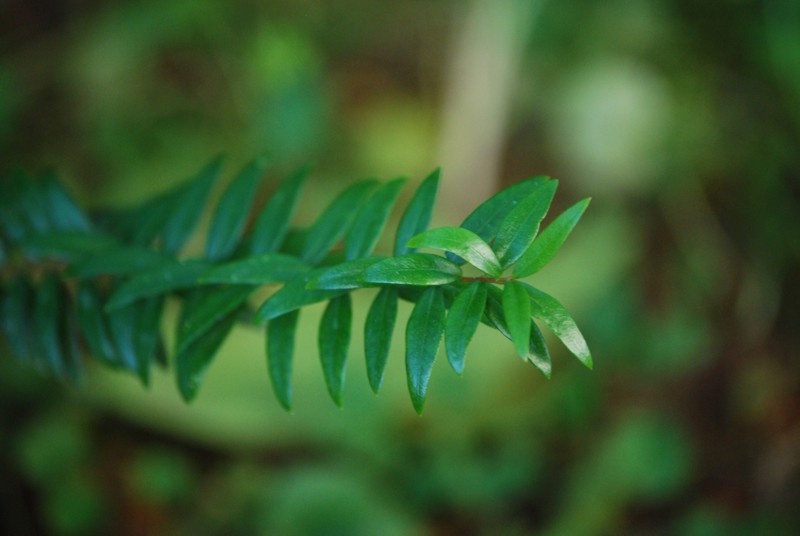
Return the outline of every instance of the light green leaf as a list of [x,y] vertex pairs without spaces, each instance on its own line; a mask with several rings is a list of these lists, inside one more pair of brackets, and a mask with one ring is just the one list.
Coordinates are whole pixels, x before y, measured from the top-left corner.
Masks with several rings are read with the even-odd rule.
[[499,258],[503,268],[510,266],[526,251],[535,238],[541,222],[548,210],[557,189],[558,180],[551,180],[534,189],[507,214],[497,232],[493,245],[494,250]]
[[198,278],[198,283],[203,284],[263,285],[282,282],[290,280],[309,271],[310,267],[295,257],[278,253],[266,253],[260,255],[229,262],[213,267]]
[[479,269],[493,277],[498,277],[503,273],[500,263],[491,247],[477,235],[471,231],[458,227],[443,227],[429,230],[415,236],[408,242],[408,248],[433,248],[451,252],[466,260]]
[[460,291],[452,303],[447,316],[445,328],[445,343],[448,359],[455,372],[459,374],[463,373],[466,349],[477,328],[485,309],[487,293],[486,284],[478,281],[474,281]]
[[364,334],[366,363],[369,382],[372,389],[376,394],[380,388],[389,353],[393,331],[398,311],[398,297],[396,288],[387,286],[382,288],[375,298],[369,310],[366,321]]
[[350,339],[352,318],[352,306],[349,294],[345,294],[331,300],[326,308],[321,321],[318,341],[321,361],[326,384],[329,394],[338,407],[342,407],[342,392],[344,384],[345,368]]
[[361,209],[345,239],[345,259],[350,260],[361,258],[371,254],[379,238],[385,227],[388,218],[399,193],[406,181],[403,177],[392,181],[382,186],[373,193]]
[[504,285],[502,299],[503,310],[510,335],[518,354],[525,360],[528,354],[531,329],[531,309],[530,298],[527,293],[525,287],[520,283],[516,281],[509,281]]
[[210,225],[206,246],[206,257],[213,260],[228,258],[234,251],[238,244],[242,234],[260,182],[268,164],[268,158],[262,157],[251,162],[239,173],[220,198]]
[[218,288],[204,288],[195,292],[196,296],[184,306],[184,311],[178,326],[177,345],[177,353],[180,353],[216,324],[235,311],[243,304],[254,290],[252,286],[235,285]]
[[81,257],[72,264],[67,271],[67,275],[81,279],[103,276],[126,276],[150,270],[162,265],[172,264],[173,260],[147,248],[136,246],[124,246],[120,245]]
[[436,355],[445,325],[445,308],[442,290],[438,287],[431,287],[424,291],[409,317],[406,333],[406,365],[408,386],[414,408],[418,414],[422,413],[424,406],[428,384]]
[[373,265],[366,270],[365,279],[369,283],[416,285],[425,286],[440,285],[452,282],[461,277],[461,270],[459,266],[445,258],[434,255],[421,253],[412,253],[395,257],[387,258]]
[[208,270],[209,266],[205,261],[197,260],[178,261],[149,270],[124,282],[112,295],[105,306],[106,312],[119,308],[143,298],[165,293],[179,289],[189,288],[197,285],[198,278]]
[[276,396],[279,402],[287,411],[291,410],[292,400],[291,378],[292,372],[292,363],[294,348],[295,333],[300,311],[295,310],[286,314],[271,319],[267,326],[267,358],[269,375]]
[[237,315],[234,311],[215,324],[177,354],[175,359],[176,367],[176,377],[179,390],[184,400],[188,402],[194,399],[201,384],[213,359],[235,324]]
[[532,312],[533,316],[541,320],[587,368],[591,369],[593,365],[592,357],[585,340],[572,317],[556,299],[540,290],[522,282],[531,298]]
[[381,257],[367,257],[342,263],[329,268],[321,269],[319,274],[310,280],[306,287],[309,289],[352,289],[373,286],[375,285],[365,280],[365,272],[371,266],[384,259]]
[[426,230],[430,222],[437,193],[441,170],[436,169],[421,183],[403,214],[397,230],[394,253],[397,256],[412,252],[407,246],[408,241],[414,236]]
[[526,277],[538,271],[553,259],[583,214],[590,202],[590,198],[586,198],[566,210],[544,229],[518,261],[513,270],[513,275],[518,278]]
[[323,260],[330,250],[348,231],[358,212],[358,209],[377,184],[376,180],[368,180],[355,183],[340,194],[323,212],[309,230],[300,257],[311,265],[316,264]]
[[278,317],[307,305],[323,301],[329,300],[346,292],[346,290],[312,290],[305,287],[314,278],[322,273],[324,269],[318,269],[296,278],[288,282],[259,308],[256,314],[256,322],[262,322]]
[[275,192],[259,215],[252,232],[250,244],[250,253],[255,255],[277,251],[284,241],[297,205],[298,198],[306,182],[310,170],[310,166],[304,166],[288,177]]

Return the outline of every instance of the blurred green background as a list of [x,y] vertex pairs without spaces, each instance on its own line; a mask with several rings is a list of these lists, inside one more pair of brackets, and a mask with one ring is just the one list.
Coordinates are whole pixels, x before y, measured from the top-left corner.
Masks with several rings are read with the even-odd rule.
[[285,414],[273,397],[266,374],[263,333],[243,326],[225,345],[195,403],[184,405],[170,376],[164,373],[146,391],[130,376],[93,367],[83,388],[65,387],[0,358],[0,530],[3,534],[326,535],[586,534],[787,535],[800,533],[800,238],[800,3],[793,0],[589,0],[578,2],[504,0],[292,1],[2,0],[0,9],[0,165],[60,169],[72,192],[87,207],[131,205],[182,181],[220,150],[228,154],[228,176],[258,152],[273,154],[275,178],[308,161],[316,168],[297,223],[308,223],[337,190],[359,178],[407,176],[416,184],[435,166],[443,165],[443,186],[433,223],[454,225],[501,186],[541,173],[562,179],[554,213],[588,195],[595,200],[560,256],[531,281],[561,299],[582,327],[595,357],[595,371],[586,371],[554,341],[554,375],[550,382],[515,358],[512,345],[482,326],[468,352],[466,373],[457,378],[440,357],[435,368],[424,417],[414,415],[405,387],[400,326],[381,395],[374,396],[367,385],[360,333],[371,291],[357,293],[354,332],[343,411],[327,398],[315,348],[318,306],[303,314],[296,360],[294,412]]

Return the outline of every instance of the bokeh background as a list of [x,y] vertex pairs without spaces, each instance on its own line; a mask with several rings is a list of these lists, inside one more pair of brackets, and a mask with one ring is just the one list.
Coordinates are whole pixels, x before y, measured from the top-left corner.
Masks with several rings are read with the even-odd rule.
[[185,179],[215,153],[228,153],[228,177],[256,153],[273,155],[275,178],[308,161],[316,166],[297,224],[308,223],[336,191],[358,178],[408,176],[405,200],[430,169],[443,165],[443,186],[433,223],[452,226],[500,187],[539,173],[561,178],[554,213],[589,195],[594,201],[560,256],[530,281],[561,299],[582,327],[595,357],[595,371],[587,371],[554,342],[554,375],[550,382],[515,357],[512,345],[482,326],[468,352],[466,373],[458,378],[439,355],[424,417],[414,415],[405,387],[400,330],[380,396],[368,389],[359,333],[371,294],[358,295],[344,409],[338,410],[326,395],[315,347],[319,307],[304,312],[296,357],[295,410],[287,415],[274,400],[266,373],[263,333],[244,326],[225,344],[195,402],[180,402],[173,378],[163,373],[147,391],[127,375],[93,367],[83,388],[65,387],[0,357],[0,530],[3,534],[326,535],[586,534],[785,535],[800,533],[800,237],[800,3],[793,0],[584,0],[217,1],[213,0],[3,0],[0,4],[0,155],[1,167],[58,168],[74,195],[87,207],[132,205]]

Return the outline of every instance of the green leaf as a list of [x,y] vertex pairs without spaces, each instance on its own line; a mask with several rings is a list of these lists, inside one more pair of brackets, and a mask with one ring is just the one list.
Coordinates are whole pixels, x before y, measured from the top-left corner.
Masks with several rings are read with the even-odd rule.
[[122,365],[116,354],[110,335],[106,318],[102,312],[102,301],[93,280],[78,284],[76,302],[76,314],[81,331],[89,350],[93,356],[109,365],[116,366]]
[[450,307],[445,326],[445,343],[448,359],[455,372],[459,374],[463,373],[466,349],[477,328],[485,309],[487,293],[486,284],[478,281],[474,281],[460,291]]
[[369,283],[419,285],[423,286],[440,285],[452,282],[461,277],[461,270],[458,265],[442,257],[434,255],[421,253],[412,253],[394,257],[387,258],[373,265],[366,270],[365,279]]
[[[513,342],[512,337],[507,324],[502,304],[502,291],[493,285],[488,285],[487,303],[485,311],[485,318],[481,321],[496,328],[500,333]],[[552,368],[551,358],[543,337],[540,330],[532,320],[531,323],[531,335],[530,342],[526,359],[539,369],[548,380],[551,376]]]
[[185,184],[169,194],[164,201],[165,215],[165,222],[161,225],[160,233],[162,237],[164,250],[169,253],[175,253],[183,246],[195,228],[203,212],[207,198],[222,169],[223,157],[218,155],[206,165]]
[[261,322],[278,317],[307,305],[323,301],[329,300],[346,292],[345,290],[312,290],[305,287],[314,278],[322,273],[323,269],[318,269],[296,278],[288,282],[259,308],[256,314],[256,321]]
[[345,239],[345,259],[350,260],[366,257],[371,254],[384,228],[399,193],[406,181],[403,177],[392,181],[382,186],[372,194],[359,212],[350,230]]
[[433,287],[425,290],[413,310],[408,321],[406,333],[406,362],[408,386],[414,408],[419,415],[423,412],[427,388],[437,351],[445,325],[445,307],[441,288]]
[[197,279],[208,270],[209,266],[205,261],[196,260],[178,261],[149,270],[125,282],[112,294],[105,307],[107,312],[127,305],[143,298],[165,293],[179,289],[189,288],[197,285]]
[[329,268],[321,269],[318,274],[308,282],[307,289],[352,289],[373,286],[375,285],[365,280],[365,272],[371,266],[384,259],[381,257],[367,257],[342,263]]
[[194,398],[204,378],[212,360],[234,326],[237,316],[235,312],[225,317],[215,324],[192,343],[186,347],[176,355],[176,374],[179,390],[184,400],[188,402]]
[[504,285],[502,299],[503,310],[510,335],[518,354],[525,360],[528,354],[531,329],[531,309],[530,298],[527,293],[525,287],[520,283],[516,281],[509,281]]
[[42,180],[42,189],[47,208],[48,218],[53,229],[64,231],[77,231],[88,232],[91,228],[91,224],[88,219],[59,181],[57,173],[53,170],[47,170]]
[[541,320],[587,368],[592,369],[593,365],[592,357],[585,340],[573,319],[563,306],[553,297],[525,283],[521,283],[526,289],[531,299],[532,311],[533,316]]
[[[77,320],[73,315],[65,314],[61,316],[60,334],[60,344],[62,351],[62,355],[66,376],[74,384],[80,384],[83,376],[83,369],[82,354],[79,342],[79,329],[77,324]],[[63,288],[63,300],[69,299],[66,288]]]
[[271,319],[267,326],[267,358],[269,375],[276,397],[283,408],[291,411],[292,401],[291,381],[295,334],[299,316],[299,311],[295,310],[286,314]]
[[[464,220],[460,226],[473,232],[488,243],[494,238],[503,220],[518,203],[523,199],[534,189],[545,183],[549,179],[545,177],[536,177],[521,181],[502,190],[481,204]],[[448,258],[460,264],[465,261],[454,254],[447,254]]]
[[369,310],[366,321],[364,334],[365,346],[365,353],[369,383],[373,391],[377,394],[382,383],[383,376],[389,353],[393,331],[398,311],[398,300],[397,289],[393,287],[383,287],[375,298]]
[[397,256],[412,252],[407,246],[408,241],[414,236],[426,230],[430,222],[440,179],[440,169],[437,168],[421,183],[406,209],[401,219],[397,230],[394,253]]
[[238,309],[247,299],[254,290],[252,286],[241,286],[237,285],[218,288],[205,288],[196,292],[197,297],[193,298],[189,307],[184,307],[184,313],[178,326],[177,347],[177,353],[180,353],[216,324]]
[[49,370],[57,377],[63,377],[65,373],[62,351],[59,338],[59,330],[61,303],[58,278],[52,272],[46,274],[35,293],[35,302],[33,314],[33,324],[35,336],[35,343],[39,354],[43,359]]
[[275,252],[280,248],[287,234],[301,192],[306,182],[310,169],[309,165],[301,168],[287,178],[272,196],[256,221],[251,235],[250,248],[251,254],[257,255],[263,253]]
[[295,257],[278,253],[265,253],[259,255],[218,265],[204,273],[197,279],[199,284],[210,284],[214,283],[244,285],[263,285],[288,281],[308,271],[310,267]]
[[586,198],[566,210],[553,221],[549,226],[544,229],[518,261],[513,270],[513,275],[518,278],[526,277],[538,271],[553,259],[583,214],[590,202],[591,198]]
[[107,314],[107,318],[110,337],[115,348],[116,360],[122,367],[137,374],[141,369],[138,356],[135,345],[135,333],[137,325],[137,319],[138,309],[136,304],[128,304],[127,306],[121,307],[112,311]]
[[502,268],[495,254],[489,245],[473,232],[459,227],[443,227],[429,230],[415,236],[408,243],[409,248],[420,248],[425,247],[439,249],[453,253],[466,260],[479,269],[493,277],[499,277],[502,273]]
[[24,276],[18,275],[10,280],[3,290],[2,310],[0,316],[0,322],[10,348],[15,357],[21,361],[31,359],[34,353],[32,349],[33,341],[31,330],[33,306],[33,291],[29,282]]
[[213,260],[223,259],[229,257],[238,245],[242,234],[260,182],[268,164],[268,160],[264,156],[252,161],[239,173],[220,198],[210,225],[206,246],[206,257]]
[[114,239],[107,235],[97,232],[69,231],[45,232],[27,237],[22,244],[22,248],[28,258],[36,260],[44,258],[51,258],[69,261],[87,255],[99,252],[113,247],[117,244]]
[[162,265],[167,265],[173,262],[170,258],[149,249],[137,246],[121,246],[116,246],[78,258],[67,270],[67,275],[81,279],[103,276],[126,276],[150,270]]
[[144,300],[135,304],[138,310],[136,316],[136,328],[133,342],[137,360],[137,372],[144,385],[149,385],[151,365],[155,361],[157,352],[161,341],[161,334],[160,329],[162,312],[165,301],[163,295]]
[[377,184],[376,180],[367,180],[358,182],[347,188],[327,207],[308,231],[301,254],[301,258],[310,264],[317,264],[327,255],[330,250],[348,231],[358,212],[358,209]]
[[350,295],[345,294],[331,300],[326,308],[321,321],[318,341],[321,361],[327,388],[330,395],[337,406],[342,407],[342,392],[344,384],[345,368],[350,339],[352,318],[352,307]]
[[493,244],[494,250],[499,258],[503,268],[510,266],[526,251],[535,238],[541,222],[548,210],[557,189],[558,181],[551,180],[533,190],[505,217],[498,231]]

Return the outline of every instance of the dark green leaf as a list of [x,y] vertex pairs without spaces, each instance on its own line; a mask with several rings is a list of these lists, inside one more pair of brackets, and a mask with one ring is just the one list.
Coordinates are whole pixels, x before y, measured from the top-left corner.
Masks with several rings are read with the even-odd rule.
[[86,216],[73,199],[60,183],[56,171],[50,170],[45,173],[42,182],[42,188],[47,207],[47,213],[52,229],[63,231],[77,231],[88,232],[91,228],[91,224]]
[[116,245],[115,240],[109,236],[101,233],[76,231],[55,231],[33,235],[24,240],[22,248],[28,258],[34,259],[51,258],[59,259],[68,261],[108,249]]
[[557,189],[558,181],[551,180],[533,190],[506,216],[497,232],[493,245],[494,250],[499,258],[503,268],[510,266],[526,251],[535,238],[541,222],[548,210]]
[[352,307],[350,295],[345,294],[331,300],[326,308],[321,321],[318,340],[321,362],[328,392],[337,406],[342,407],[342,393],[345,375],[345,366],[349,347],[352,318]]
[[518,261],[513,270],[513,275],[519,278],[526,277],[538,271],[552,260],[580,219],[590,202],[590,198],[586,198],[566,210],[544,229]]
[[35,342],[39,353],[49,370],[57,377],[63,377],[66,371],[65,369],[59,335],[59,330],[61,306],[59,283],[57,276],[52,273],[47,273],[36,290],[33,317],[33,323],[35,335]]
[[152,269],[132,278],[121,285],[113,294],[108,301],[105,308],[108,311],[119,308],[143,298],[165,293],[176,290],[195,286],[199,277],[207,271],[210,266],[204,261],[195,260],[191,261],[178,261]]
[[178,327],[177,346],[177,353],[180,353],[215,325],[241,306],[247,299],[253,291],[253,287],[236,285],[217,288],[204,288],[194,293],[198,296],[191,300],[190,307],[185,307]]
[[134,342],[137,323],[137,316],[138,310],[135,304],[128,304],[128,305],[117,309],[107,314],[107,318],[110,336],[114,346],[116,355],[116,360],[121,366],[130,371],[137,373],[141,370]]
[[137,316],[137,328],[134,334],[134,348],[137,356],[138,372],[140,378],[145,385],[149,384],[151,366],[162,344],[160,327],[165,298],[161,295],[140,302],[136,305],[138,309]]
[[106,318],[103,314],[102,307],[102,301],[98,293],[94,282],[88,281],[78,285],[76,302],[77,316],[81,331],[86,342],[89,350],[96,358],[108,364],[115,366],[121,365],[110,337]]
[[283,242],[289,228],[297,203],[300,194],[305,184],[311,168],[307,166],[301,168],[285,180],[273,195],[257,219],[252,232],[250,246],[251,255],[274,252],[278,250]]
[[318,275],[311,279],[307,285],[307,289],[326,289],[330,290],[339,289],[350,289],[375,286],[365,280],[365,272],[371,266],[384,259],[380,257],[367,257],[339,264],[332,267],[320,270]]
[[430,222],[437,193],[440,176],[440,169],[436,169],[421,183],[406,209],[398,226],[394,251],[395,257],[412,251],[407,246],[408,241],[414,236],[426,230]]
[[591,369],[593,365],[592,357],[585,340],[573,319],[563,306],[553,297],[525,283],[520,283],[524,285],[531,299],[532,311],[533,316],[541,320],[587,368]]
[[150,270],[162,265],[170,264],[172,260],[156,252],[146,248],[135,246],[117,246],[104,250],[81,257],[71,265],[67,271],[68,275],[82,279],[103,276],[126,276]]
[[274,391],[279,402],[287,411],[291,409],[292,399],[291,379],[294,348],[295,333],[300,311],[295,310],[286,314],[271,319],[267,326],[267,357],[269,374]]
[[345,290],[311,290],[306,288],[309,281],[322,273],[323,269],[318,269],[290,281],[263,304],[256,313],[256,321],[261,322],[278,317],[307,305],[323,301],[329,300],[346,292]]
[[176,355],[176,374],[179,390],[184,400],[188,402],[194,398],[207,372],[209,365],[235,324],[237,316],[235,311],[215,324],[192,343]]
[[311,264],[317,264],[327,255],[329,251],[348,231],[358,212],[358,209],[377,184],[376,180],[368,180],[355,183],[344,191],[327,207],[308,231],[300,258]]
[[[79,342],[79,330],[75,316],[70,314],[63,314],[61,317],[60,333],[59,334],[63,360],[66,377],[75,384],[79,384],[82,380],[83,372],[82,354]],[[63,300],[70,299],[65,287],[63,290]]]
[[359,212],[345,240],[345,259],[350,260],[366,257],[371,254],[385,226],[390,213],[400,191],[407,180],[401,177],[382,186],[372,194]]
[[485,309],[487,292],[486,284],[478,281],[474,281],[460,291],[450,307],[445,326],[445,343],[448,359],[453,369],[459,374],[463,373],[466,348],[475,332]]
[[227,188],[218,202],[210,226],[206,246],[206,257],[213,260],[223,259],[229,257],[238,245],[257,192],[258,187],[268,163],[264,156],[251,162],[241,171]]
[[522,284],[516,281],[508,281],[504,286],[502,297],[503,310],[510,335],[518,354],[525,360],[528,354],[531,329],[531,301],[525,288]]
[[287,281],[292,279],[308,271],[310,267],[296,258],[288,255],[277,253],[267,253],[257,256],[229,262],[212,268],[206,272],[198,279],[198,283],[205,284],[219,283],[224,284],[249,285],[262,285]]
[[442,227],[429,230],[415,236],[408,243],[409,248],[420,248],[425,247],[439,249],[453,253],[466,260],[479,269],[493,277],[498,277],[503,273],[499,261],[489,245],[473,232],[459,227]]
[[28,234],[36,230],[37,226],[43,229],[47,226],[46,214],[42,212],[42,207],[38,208],[35,217],[37,221],[32,226],[26,214],[26,206],[22,199],[24,193],[31,189],[31,181],[25,172],[17,167],[5,177],[0,177],[0,229],[12,244],[18,243]]
[[369,383],[375,394],[379,391],[389,353],[393,331],[397,315],[398,305],[397,289],[393,287],[384,287],[378,293],[369,310],[365,326],[364,338],[365,342],[365,353]]
[[413,310],[408,321],[406,333],[406,362],[408,386],[414,408],[419,415],[423,412],[427,388],[437,351],[445,325],[445,307],[441,288],[433,287],[425,290]]
[[7,341],[15,357],[22,361],[30,359],[35,355],[32,347],[33,341],[31,330],[33,307],[33,291],[29,282],[24,276],[18,275],[10,281],[3,291],[2,311],[0,313],[0,324],[6,335]]
[[421,253],[412,253],[385,259],[373,265],[366,270],[365,280],[371,283],[419,285],[423,286],[440,285],[455,281],[461,277],[461,270],[459,266],[445,258],[434,255]]

